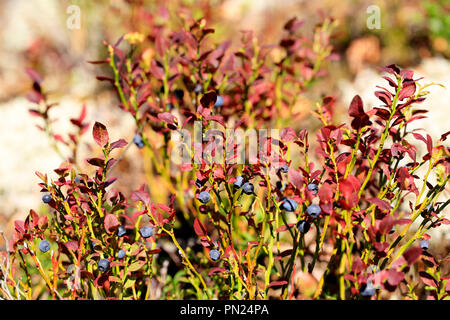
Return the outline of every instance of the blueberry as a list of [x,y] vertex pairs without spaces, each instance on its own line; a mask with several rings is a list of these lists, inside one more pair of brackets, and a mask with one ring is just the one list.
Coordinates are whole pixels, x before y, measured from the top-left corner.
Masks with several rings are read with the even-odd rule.
[[182,100],[184,97],[184,91],[181,89],[175,89],[174,92],[175,96],[178,100]]
[[254,193],[254,187],[252,183],[248,182],[247,182],[243,185],[242,189],[245,194],[250,195]]
[[216,102],[215,101],[214,107],[222,107],[224,103],[223,97],[219,95],[217,95]]
[[321,210],[320,206],[313,204],[309,206],[308,206],[307,210],[307,214],[313,218],[317,218],[320,215],[321,211]]
[[43,194],[42,201],[47,204],[51,202],[52,200],[52,198],[50,194],[45,194],[44,196]]
[[361,296],[366,297],[373,297],[371,296],[375,295],[375,289],[372,283],[368,283],[367,285],[363,286],[361,292]]
[[198,199],[200,202],[205,204],[205,203],[209,202],[211,198],[210,194],[206,191],[202,191],[204,192],[200,192],[199,196],[198,194]]
[[41,241],[40,241],[38,246],[41,252],[45,253],[46,252],[51,248],[50,244],[47,240],[43,240]]
[[312,184],[308,184],[308,190],[311,191],[312,191],[312,192],[315,196],[318,192],[318,188],[317,184],[311,183]]
[[133,139],[133,143],[139,148],[143,148],[145,145],[145,144],[142,138],[139,134],[136,133]]
[[121,249],[120,249],[117,256],[119,258],[117,259],[122,259],[124,258],[126,254],[125,250]]
[[81,182],[81,178],[77,177],[75,177],[74,181],[76,184],[80,184]]
[[118,229],[117,234],[120,238],[121,237],[125,236],[127,232],[125,227],[123,226],[119,226]]
[[201,179],[196,179],[195,184],[198,188],[201,188],[207,181],[207,179],[199,180]]
[[197,95],[198,94],[202,92],[202,86],[199,84],[197,84],[194,89],[194,91]]
[[152,236],[153,234],[153,229],[154,231],[153,227],[151,227],[145,226],[147,227],[142,227],[139,231],[141,236],[144,238],[148,238]]
[[300,233],[305,234],[309,231],[310,227],[310,223],[306,220],[303,219],[298,222],[297,227]]
[[237,175],[236,180],[233,185],[234,185],[234,187],[238,188],[238,189],[242,187],[244,179],[242,176],[238,176]]
[[421,249],[426,250],[428,250],[429,246],[429,244],[427,240],[424,239],[420,241],[420,245]]
[[104,272],[108,270],[110,266],[110,263],[108,259],[100,259],[98,263],[98,269],[102,272]]
[[289,170],[289,168],[287,164],[284,165],[278,169],[280,172],[287,173]]
[[279,191],[283,191],[285,187],[281,181],[277,181],[276,183],[276,187]]
[[291,212],[295,211],[297,208],[297,204],[294,200],[286,198],[285,198],[282,203],[281,205],[281,209],[286,211]]
[[216,249],[212,249],[209,253],[210,258],[214,261],[217,261],[220,257],[220,252]]

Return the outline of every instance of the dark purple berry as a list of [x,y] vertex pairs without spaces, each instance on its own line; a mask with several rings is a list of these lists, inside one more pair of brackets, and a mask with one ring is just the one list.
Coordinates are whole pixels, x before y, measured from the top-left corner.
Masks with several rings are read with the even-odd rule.
[[429,246],[429,244],[427,240],[424,239],[420,241],[420,245],[421,249],[426,250],[428,250]]
[[47,204],[51,202],[52,200],[52,196],[49,194],[45,194],[44,196],[43,194],[42,201]]
[[312,184],[308,184],[308,190],[312,192],[315,196],[318,192],[318,188],[317,184],[310,183]]
[[376,291],[372,283],[368,283],[367,285],[363,285],[361,292],[361,296],[366,297],[373,297],[371,296],[375,295]]
[[38,246],[41,252],[45,253],[46,252],[51,248],[50,244],[47,240],[43,240],[41,241],[40,241]]
[[199,196],[198,194],[198,199],[200,202],[205,204],[209,202],[211,198],[210,194],[206,191],[202,191],[204,192],[200,192]]
[[199,84],[197,84],[194,89],[194,91],[196,94],[200,94],[202,91],[202,86]]
[[104,272],[108,270],[110,266],[110,263],[108,259],[100,259],[98,263],[98,269],[102,272]]
[[286,198],[284,198],[281,204],[281,209],[286,211],[291,212],[295,211],[297,208],[297,204],[294,200]]
[[248,195],[254,194],[254,187],[252,183],[248,182],[244,183],[244,184],[242,188],[243,192]]
[[307,214],[313,218],[317,218],[320,215],[321,211],[321,210],[320,206],[313,204],[309,206],[308,206],[307,210]]
[[117,259],[122,259],[124,258],[126,254],[125,250],[121,249],[120,249],[117,256],[119,258]]
[[195,184],[198,188],[201,188],[207,181],[206,177],[205,179],[201,180],[200,179],[196,179]]
[[214,261],[217,261],[220,257],[220,252],[216,249],[212,249],[209,253],[210,258]]
[[122,237],[126,235],[127,231],[125,227],[123,226],[119,226],[118,228],[117,235],[120,237]]
[[154,231],[153,227],[151,227],[145,226],[147,227],[142,227],[139,231],[141,236],[144,238],[148,238],[152,236],[153,234],[153,229]]
[[142,138],[139,134],[136,133],[133,139],[133,143],[139,148],[143,148],[145,145],[145,144]]
[[242,176],[238,176],[237,175],[236,180],[233,185],[234,185],[234,187],[238,188],[238,189],[242,187],[244,179]]
[[281,167],[279,169],[280,172],[287,173],[289,170],[289,166],[286,164]]
[[297,227],[300,233],[305,234],[309,231],[310,227],[310,223],[306,220],[303,219],[298,222]]
[[222,107],[224,103],[223,97],[219,95],[217,95],[216,102],[215,101],[214,107]]

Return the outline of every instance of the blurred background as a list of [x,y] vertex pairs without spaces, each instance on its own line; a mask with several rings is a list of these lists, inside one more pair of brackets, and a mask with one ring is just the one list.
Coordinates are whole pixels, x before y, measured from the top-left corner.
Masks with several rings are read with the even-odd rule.
[[[112,139],[124,138],[130,142],[134,134],[134,121],[118,108],[116,98],[109,86],[96,80],[96,76],[107,73],[105,67],[88,64],[88,60],[101,60],[107,56],[103,41],[114,42],[125,33],[144,30],[146,17],[139,8],[145,7],[148,12],[155,12],[156,19],[172,19],[176,25],[177,17],[170,13],[179,7],[191,8],[195,18],[204,17],[216,31],[213,37],[218,41],[226,38],[239,41],[241,30],[255,30],[261,43],[271,44],[280,40],[284,23],[294,16],[305,20],[304,30],[309,33],[322,16],[332,16],[340,23],[332,43],[339,58],[328,66],[329,74],[320,81],[301,103],[302,120],[308,119],[315,103],[325,95],[335,95],[338,99],[338,106],[342,111],[342,121],[346,120],[346,109],[355,93],[362,96],[366,109],[378,103],[373,93],[377,85],[383,85],[378,67],[394,63],[404,68],[413,69],[417,75],[425,77],[426,81],[443,84],[446,88],[435,86],[430,88],[431,93],[423,106],[430,111],[427,118],[418,123],[436,140],[448,130],[450,73],[450,0],[390,0],[386,1],[324,0],[154,0],[0,0],[0,228],[8,233],[15,219],[22,219],[31,208],[38,209],[41,204],[41,196],[35,171],[49,173],[61,163],[61,158],[54,152],[45,134],[36,128],[38,120],[30,115],[28,110],[32,105],[25,97],[32,84],[24,69],[33,68],[42,74],[51,100],[60,104],[50,112],[52,117],[59,120],[54,123],[55,131],[65,133],[71,129],[68,119],[78,116],[84,103],[87,107],[89,121],[99,120],[107,125]],[[132,148],[116,172],[122,178],[116,187],[127,194],[145,181],[142,159],[136,155],[136,148]],[[449,229],[441,228],[442,235],[432,238],[437,241],[442,238],[450,239]],[[72,20],[79,9],[79,26]],[[380,18],[378,26],[373,20],[378,13]],[[87,133],[85,142],[90,142],[91,135]]]

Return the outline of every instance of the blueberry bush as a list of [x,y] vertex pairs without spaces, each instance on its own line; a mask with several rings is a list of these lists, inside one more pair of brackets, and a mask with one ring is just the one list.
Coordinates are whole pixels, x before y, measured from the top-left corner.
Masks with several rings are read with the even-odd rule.
[[[313,140],[306,129],[296,130],[290,126],[297,100],[309,93],[320,78],[334,76],[326,71],[330,60],[336,59],[332,44],[335,21],[326,17],[309,33],[303,31],[303,22],[293,18],[284,25],[280,42],[273,45],[261,44],[251,31],[242,32],[241,38],[214,44],[210,37],[215,31],[204,19],[194,20],[183,17],[183,25],[157,24],[151,18],[145,31],[127,33],[114,44],[105,42],[106,59],[89,62],[103,67],[97,79],[107,84],[116,94],[118,108],[135,122],[134,140],[111,141],[106,127],[99,118],[88,123],[85,107],[77,119],[69,119],[75,130],[66,137],[54,132],[50,110],[55,106],[43,87],[43,78],[36,70],[26,70],[34,85],[27,97],[34,106],[30,110],[58,153],[61,145],[69,146],[73,153],[51,174],[37,172],[44,210],[40,213],[31,210],[25,220],[14,222],[14,233],[1,257],[0,297],[6,299],[382,299],[392,292],[405,299],[448,299],[450,286],[444,265],[450,258],[435,258],[428,244],[430,230],[450,222],[443,215],[450,200],[441,200],[447,189],[450,169],[450,149],[444,145],[448,132],[435,142],[423,129],[410,129],[410,123],[423,119],[427,109],[421,109],[429,86],[412,72],[394,65],[384,66],[379,89],[374,93],[381,105],[368,108],[358,95],[353,98],[344,123],[336,122],[335,97],[327,96],[319,100],[312,115],[320,125]],[[143,186],[127,195],[114,187],[114,169],[130,148],[137,148],[148,164]],[[220,154],[217,149],[237,150],[240,141],[227,138],[227,130],[259,130],[266,128],[279,128],[279,137],[255,138],[261,151],[255,157],[245,154],[242,162],[236,161],[239,155]],[[80,138],[87,133],[92,134],[92,158],[79,160]],[[200,140],[190,145],[175,143],[174,135],[194,132],[201,123]],[[189,160],[176,164],[173,158],[181,145]],[[163,189],[166,201],[158,204],[154,199],[155,189]],[[196,236],[194,243],[186,241],[187,233]],[[309,278],[317,280],[312,287],[307,284]],[[211,130],[219,139],[207,137]]]

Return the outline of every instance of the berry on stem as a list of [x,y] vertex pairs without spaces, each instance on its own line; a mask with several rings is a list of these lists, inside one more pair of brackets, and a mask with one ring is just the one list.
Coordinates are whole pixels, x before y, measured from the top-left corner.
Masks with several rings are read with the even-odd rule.
[[117,256],[119,258],[117,259],[122,259],[124,258],[126,254],[125,250],[121,249],[120,249]]
[[254,187],[252,183],[248,182],[247,182],[243,185],[242,189],[245,194],[249,195],[254,194]]
[[150,227],[147,226],[143,227],[139,230],[140,234],[143,238],[148,238],[152,236],[153,234],[153,229],[154,231],[153,227]]
[[49,242],[47,240],[44,240],[40,241],[38,246],[40,251],[44,253],[47,252],[50,248],[51,247]]
[[308,184],[308,190],[312,192],[315,196],[318,192],[318,188],[317,184],[311,183],[312,184]]
[[220,252],[216,249],[212,249],[209,253],[210,258],[214,261],[217,261],[220,257]]
[[121,237],[125,236],[127,232],[125,227],[123,226],[119,226],[118,229],[117,234],[120,238]]
[[51,202],[52,200],[52,196],[50,194],[46,194],[42,196],[42,201],[47,204]]
[[143,148],[145,145],[145,144],[142,138],[139,134],[136,133],[133,139],[133,143],[139,148]]
[[301,234],[305,234],[309,231],[310,227],[310,224],[307,220],[303,219],[298,222],[297,227],[299,231]]
[[222,107],[224,103],[223,97],[219,95],[217,95],[216,102],[215,101],[214,107]]
[[236,180],[233,185],[234,185],[234,187],[238,188],[238,189],[242,187],[244,179],[242,176],[238,176],[237,175]]
[[308,206],[306,212],[307,210],[307,214],[313,218],[317,218],[320,214],[321,213],[321,209],[319,205],[311,204],[313,205]]
[[200,202],[205,204],[209,202],[211,198],[210,194],[206,191],[202,191],[204,192],[200,192],[199,196],[198,194],[198,199]]
[[286,198],[284,198],[281,204],[281,209],[286,211],[291,212],[295,211],[297,208],[297,204],[294,200]]
[[420,241],[420,246],[422,250],[428,250],[429,246],[429,244],[427,240],[424,239]]
[[98,269],[102,272],[104,272],[108,270],[110,266],[110,263],[108,259],[100,259],[98,263]]

